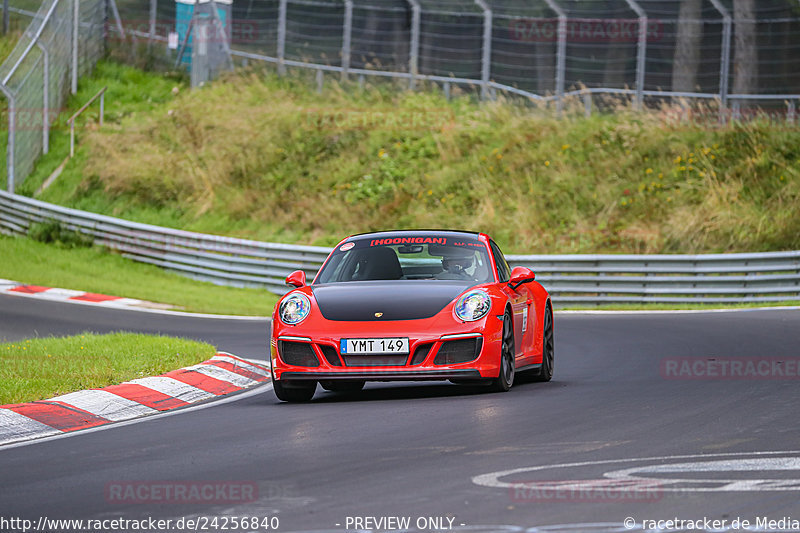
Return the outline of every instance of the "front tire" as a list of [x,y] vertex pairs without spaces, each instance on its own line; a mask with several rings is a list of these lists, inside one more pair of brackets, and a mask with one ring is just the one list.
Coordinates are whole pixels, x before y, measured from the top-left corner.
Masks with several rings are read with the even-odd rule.
[[543,329],[543,343],[542,364],[539,374],[534,377],[534,381],[543,382],[547,382],[551,380],[553,376],[554,366],[554,339],[553,316],[552,309],[549,301],[545,310]]
[[277,381],[273,378],[272,382],[274,391],[278,399],[285,402],[297,403],[298,402],[307,402],[311,400],[316,390],[316,381],[307,382],[303,381],[291,381],[287,382]]
[[491,385],[492,390],[499,392],[507,392],[512,386],[514,381],[515,371],[515,351],[513,323],[510,313],[506,312],[503,319],[502,341],[501,348],[500,368],[498,377],[492,380]]

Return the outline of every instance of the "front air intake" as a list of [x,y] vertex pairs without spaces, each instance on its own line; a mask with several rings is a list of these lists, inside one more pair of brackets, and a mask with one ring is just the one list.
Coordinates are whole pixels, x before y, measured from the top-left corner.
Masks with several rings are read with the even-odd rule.
[[304,367],[319,367],[320,363],[316,355],[313,350],[312,345],[308,343],[292,342],[279,340],[278,345],[278,349],[282,360],[288,365]]
[[319,347],[326,359],[329,365],[334,366],[342,366],[342,364],[338,354],[337,349],[332,346],[323,344],[318,344]]
[[482,337],[471,338],[448,341],[443,342],[437,353],[434,362],[435,365],[450,365],[464,363],[475,360],[479,356],[482,345]]

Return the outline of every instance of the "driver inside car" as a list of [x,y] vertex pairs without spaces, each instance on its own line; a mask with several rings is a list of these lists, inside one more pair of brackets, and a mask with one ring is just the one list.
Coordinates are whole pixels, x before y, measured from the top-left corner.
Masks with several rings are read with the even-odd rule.
[[473,254],[465,253],[466,254],[448,255],[443,256],[442,261],[443,274],[438,277],[441,279],[472,279],[472,275],[466,271],[473,266],[474,259]]

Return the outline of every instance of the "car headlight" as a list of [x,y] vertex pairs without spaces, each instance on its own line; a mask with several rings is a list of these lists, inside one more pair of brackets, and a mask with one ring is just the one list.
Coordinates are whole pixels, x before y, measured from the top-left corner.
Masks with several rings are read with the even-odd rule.
[[461,296],[457,301],[454,308],[454,312],[457,318],[463,321],[475,321],[485,316],[489,311],[491,307],[491,301],[488,294],[480,290],[472,290]]
[[296,293],[289,296],[282,301],[279,308],[279,317],[281,321],[289,325],[294,325],[300,323],[309,315],[311,307],[309,299],[303,294]]

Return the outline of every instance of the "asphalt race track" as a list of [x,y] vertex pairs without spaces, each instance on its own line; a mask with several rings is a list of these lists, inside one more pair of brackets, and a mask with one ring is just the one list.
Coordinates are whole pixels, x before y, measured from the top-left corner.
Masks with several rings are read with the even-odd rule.
[[[556,374],[552,383],[517,383],[508,394],[494,394],[444,383],[370,384],[357,396],[318,392],[311,404],[280,404],[268,385],[222,404],[17,447],[0,448],[0,518],[65,519],[201,518],[209,530],[222,528],[224,517],[278,517],[270,523],[280,531],[371,529],[389,531],[404,529],[431,531],[451,529],[463,531],[711,531],[712,520],[725,520],[725,528],[738,519],[769,526],[760,531],[792,531],[792,520],[800,520],[800,348],[800,310],[755,310],[734,312],[649,314],[556,314]],[[206,340],[223,350],[248,358],[265,359],[267,323],[170,316],[0,296],[0,339],[122,330],[170,334]],[[170,502],[155,487],[199,487],[222,484],[245,489],[250,501],[223,490],[199,503]],[[130,486],[148,488],[141,501],[118,497]],[[262,526],[235,530],[269,530]],[[2,531],[22,531],[8,525]]]

